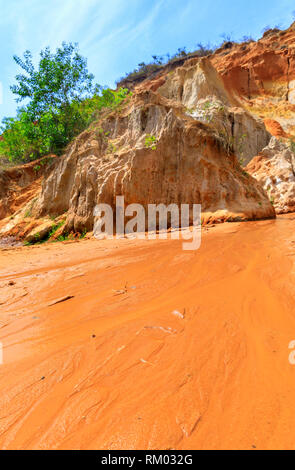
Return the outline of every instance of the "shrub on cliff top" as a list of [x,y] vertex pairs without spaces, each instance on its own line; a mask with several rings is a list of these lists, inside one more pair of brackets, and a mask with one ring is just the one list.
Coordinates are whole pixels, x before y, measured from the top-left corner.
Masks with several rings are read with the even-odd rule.
[[213,50],[209,45],[205,46],[201,43],[199,43],[196,49],[192,51],[188,52],[185,47],[179,48],[176,53],[172,55],[172,56],[168,53],[163,56],[153,55],[152,58],[153,60],[147,64],[144,62],[139,63],[138,65],[132,72],[126,73],[125,77],[121,77],[117,82],[117,84],[128,82],[134,82],[143,80],[149,77],[155,73],[159,71],[169,64],[171,65],[179,60],[191,57],[201,57],[206,56],[212,54]]

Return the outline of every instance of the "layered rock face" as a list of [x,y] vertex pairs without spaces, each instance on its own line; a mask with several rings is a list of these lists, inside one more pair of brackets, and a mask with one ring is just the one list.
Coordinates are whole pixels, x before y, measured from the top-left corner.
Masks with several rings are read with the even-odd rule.
[[227,139],[236,155],[245,164],[265,146],[268,144],[270,137],[261,119],[252,115],[240,106],[236,98],[230,90],[226,90],[222,79],[213,66],[210,60],[206,58],[200,59],[192,59],[188,61],[180,68],[176,69],[174,73],[168,74],[165,83],[157,90],[160,94],[169,98],[176,100],[184,105],[187,113],[196,119],[211,125],[219,134]]
[[41,179],[43,176],[45,170],[52,158],[50,157],[21,166],[0,170],[0,220],[5,218],[13,214],[28,201],[34,196],[35,198],[41,185]]
[[253,114],[265,119],[270,119],[277,121],[287,135],[295,136],[295,22],[289,29],[282,31],[276,29],[267,31],[260,40],[256,42],[250,40],[242,44],[232,44],[230,49],[216,51],[211,60],[214,66],[221,76],[227,89],[234,93],[237,100]]
[[274,96],[280,95],[295,105],[295,96],[294,92],[295,68],[294,58],[295,48],[294,42],[295,22],[290,28],[284,31],[275,29],[269,31],[257,42],[252,41],[234,46],[226,51],[217,51],[212,61],[218,70],[225,79],[227,86],[232,90],[236,90],[239,95],[245,95],[249,99],[258,95],[267,94]]
[[294,182],[294,154],[290,149],[290,141],[295,139],[295,22],[287,31],[271,30],[266,32],[261,40],[232,46],[229,50],[216,51],[211,60],[221,76],[227,90],[229,90],[245,109],[264,120],[265,127],[275,138],[249,163],[246,169],[262,184],[273,204],[277,213],[281,213],[293,211],[295,207]]
[[285,143],[273,137],[267,147],[260,152],[259,156],[253,158],[246,168],[263,186],[275,208],[277,214],[286,213],[295,211],[295,155]]
[[[136,203],[141,204],[146,208],[148,204],[172,203],[201,204],[203,216],[205,221],[241,220],[274,216],[273,208],[259,184],[241,168],[236,157],[225,147],[224,142],[212,128],[187,115],[181,106],[151,91],[144,91],[137,95],[122,115],[113,114],[101,122],[101,126],[83,133],[70,147],[66,155],[58,161],[50,175],[44,180],[41,195],[32,211],[37,218],[49,214],[56,216],[67,211],[66,231],[80,231],[85,227],[90,231],[93,227],[93,211],[96,203],[107,203],[114,207],[116,195],[124,195],[126,204]],[[151,146],[146,139],[152,135],[154,141]]]

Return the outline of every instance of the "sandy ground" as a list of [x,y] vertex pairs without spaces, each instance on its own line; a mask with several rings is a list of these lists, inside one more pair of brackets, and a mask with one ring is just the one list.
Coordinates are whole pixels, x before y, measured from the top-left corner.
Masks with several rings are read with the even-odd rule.
[[62,243],[0,251],[0,340],[3,345],[4,364],[0,366],[0,449],[7,449],[254,449],[295,449],[295,366],[289,363],[289,342],[295,339],[295,213],[271,221],[220,225],[203,234],[201,250],[194,252],[183,252],[181,241],[109,240],[105,241],[87,240],[76,243]]

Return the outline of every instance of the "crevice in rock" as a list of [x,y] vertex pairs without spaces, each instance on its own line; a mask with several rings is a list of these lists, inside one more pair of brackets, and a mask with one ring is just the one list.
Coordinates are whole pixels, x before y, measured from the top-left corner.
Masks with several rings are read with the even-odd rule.
[[248,98],[250,101],[251,97],[250,87],[251,77],[251,73],[250,69],[247,70],[248,74]]
[[182,85],[181,84],[179,93],[180,95],[180,101],[182,101],[184,89],[184,86]]
[[142,110],[141,115],[141,126],[142,132],[144,132],[147,126],[148,115],[148,111],[149,110],[146,109]]
[[229,116],[229,118],[231,125],[231,133],[232,137],[234,137],[235,125],[235,120],[234,115],[232,112]]
[[291,58],[287,57],[287,86],[286,101],[289,101],[290,85],[289,75],[290,67],[290,59]]

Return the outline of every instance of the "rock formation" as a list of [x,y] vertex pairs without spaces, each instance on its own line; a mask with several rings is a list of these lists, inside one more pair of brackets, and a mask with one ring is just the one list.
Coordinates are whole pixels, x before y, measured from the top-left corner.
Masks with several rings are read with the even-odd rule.
[[240,44],[234,45],[229,49],[216,51],[211,60],[216,69],[222,77],[226,90],[230,91],[238,102],[253,115],[257,116],[263,119],[267,130],[279,140],[272,139],[270,143],[250,161],[246,169],[253,176],[261,182],[275,208],[277,213],[294,211],[295,205],[294,182],[294,155],[290,149],[290,143],[295,137],[295,23],[284,32],[277,29],[267,31],[261,40],[256,42],[250,41]]
[[273,137],[268,146],[263,149],[257,157],[253,158],[245,169],[262,184],[270,199],[274,206],[276,213],[281,214],[295,211],[295,155],[285,143]]
[[201,121],[210,124],[221,133],[226,135],[227,140],[231,142],[232,147],[237,157],[246,163],[269,142],[270,136],[261,120],[257,117],[253,116],[240,106],[233,93],[226,89],[222,79],[213,66],[210,60],[206,58],[188,60],[181,68],[176,69],[174,73],[168,74],[165,83],[158,89],[158,93],[182,103],[186,108],[188,114]]
[[247,110],[263,119],[269,119],[276,120],[288,135],[295,135],[295,22],[286,31],[275,29],[267,31],[261,39],[256,42],[249,40],[241,44],[232,44],[231,48],[216,51],[211,60],[214,66],[221,76],[226,87]]
[[45,170],[53,159],[52,155],[25,165],[12,167],[10,168],[0,170],[0,220],[12,215],[28,201],[33,197],[36,197],[41,186],[41,179],[43,176]]
[[[139,203],[145,207],[149,204],[192,203],[202,203],[203,219],[208,220],[234,220],[273,217],[273,208],[259,185],[240,166],[235,156],[225,148],[223,140],[210,127],[187,115],[181,106],[150,91],[138,93],[128,108],[120,115],[113,114],[101,122],[101,127],[97,126],[83,133],[70,147],[66,155],[57,161],[54,169],[43,182],[42,192],[33,209],[34,216],[39,217],[49,214],[56,216],[68,212],[65,230],[81,231],[85,227],[90,231],[93,226],[93,209],[97,203],[107,203],[114,207],[116,195],[124,195],[126,204]],[[155,145],[151,146],[147,143],[147,136],[155,136]]]

